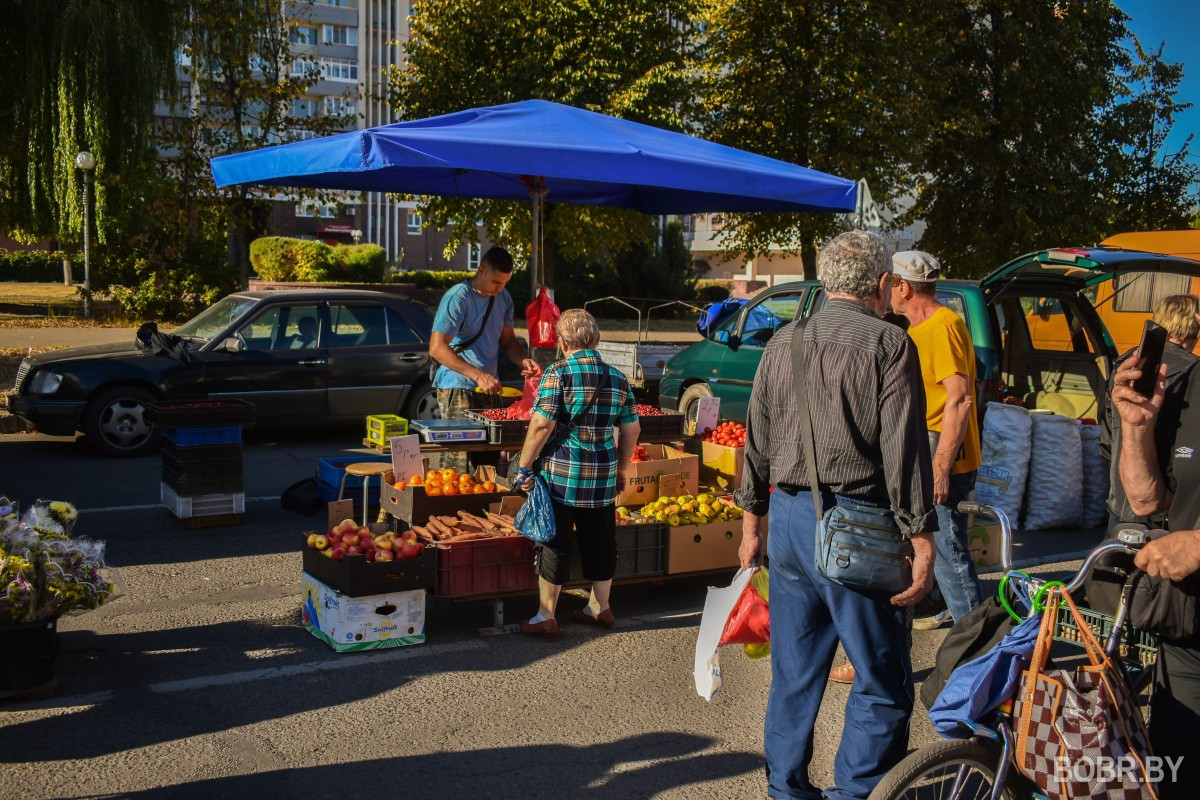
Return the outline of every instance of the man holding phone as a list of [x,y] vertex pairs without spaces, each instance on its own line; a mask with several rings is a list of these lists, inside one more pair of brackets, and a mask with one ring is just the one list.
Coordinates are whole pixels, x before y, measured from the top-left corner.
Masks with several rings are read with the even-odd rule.
[[[1159,363],[1166,365],[1165,401],[1161,412],[1157,415],[1153,430],[1160,472],[1168,476],[1172,470],[1170,458],[1180,426],[1180,415],[1184,408],[1184,396],[1200,359],[1192,352],[1200,339],[1200,299],[1191,295],[1171,295],[1158,302],[1143,334],[1143,345],[1122,355],[1115,364],[1117,372],[1135,356],[1154,358],[1150,369],[1142,369],[1139,385],[1131,387],[1145,397],[1153,395],[1153,378],[1157,376]],[[1165,512],[1146,517],[1135,513],[1129,504],[1119,473],[1118,457],[1121,440],[1121,419],[1112,400],[1114,383],[1110,381],[1102,418],[1101,453],[1111,461],[1109,498],[1110,526],[1118,522],[1141,522],[1162,528],[1166,521]]]

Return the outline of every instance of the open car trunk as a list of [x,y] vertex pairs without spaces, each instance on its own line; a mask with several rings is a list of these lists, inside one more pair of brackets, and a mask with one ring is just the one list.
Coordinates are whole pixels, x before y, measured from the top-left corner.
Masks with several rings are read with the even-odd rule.
[[1170,256],[1109,248],[1094,248],[1086,250],[1052,250],[1029,254],[1010,262],[981,281],[1000,346],[1000,374],[1008,395],[1018,397],[1026,408],[1043,409],[1074,418],[1098,420],[1102,413],[1102,398],[1117,354],[1094,305],[1095,287],[1120,275],[1150,271],[1192,275],[1200,274],[1200,262]]

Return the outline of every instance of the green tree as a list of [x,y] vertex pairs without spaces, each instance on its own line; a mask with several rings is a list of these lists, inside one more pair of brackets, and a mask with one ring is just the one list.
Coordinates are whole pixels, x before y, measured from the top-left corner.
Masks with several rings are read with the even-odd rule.
[[1018,253],[1046,247],[1091,241],[1100,233],[1107,215],[1101,178],[1110,149],[1099,116],[1115,100],[1127,17],[1109,0],[953,0],[936,37],[921,51],[942,83],[930,94],[939,128],[927,140],[917,164],[921,177],[916,203],[902,222],[923,219],[928,226],[919,246],[937,255],[956,277],[979,277]]
[[129,202],[124,189],[129,172],[145,162],[153,133],[153,115],[156,98],[174,84],[173,57],[186,8],[182,0],[20,0],[4,4],[0,41],[7,67],[4,81],[0,81],[0,228],[12,229],[25,238],[51,238],[71,243],[82,234],[82,179],[74,163],[77,152],[87,149],[96,157],[93,225],[98,241],[106,241],[117,212]]
[[[670,129],[683,130],[690,94],[687,52],[694,0],[608,0],[582,3],[569,0],[546,0],[534,3],[482,3],[477,0],[432,0],[415,7],[406,49],[407,64],[391,74],[390,103],[404,119],[416,119],[474,107],[533,99],[546,99]],[[545,209],[544,255],[547,282],[554,286],[554,263],[572,263],[583,256],[618,251],[647,238],[650,230],[639,213],[624,210],[548,203]],[[447,254],[477,236],[476,221],[483,220],[489,239],[524,255],[529,252],[531,204],[454,198],[422,198],[422,212],[426,226],[452,228]]]
[[1200,167],[1191,160],[1190,148],[1195,134],[1189,134],[1179,149],[1171,152],[1166,149],[1166,141],[1173,127],[1176,115],[1193,105],[1175,100],[1183,74],[1183,65],[1164,61],[1162,45],[1157,51],[1147,52],[1135,37],[1131,37],[1132,52],[1120,73],[1119,99],[1105,112],[1102,130],[1112,149],[1103,174],[1105,195],[1111,209],[1106,234],[1136,230],[1177,229],[1187,227],[1194,217],[1197,199],[1196,184],[1200,177]]
[[[935,77],[925,49],[944,3],[908,3],[895,0],[817,0],[705,0],[699,13],[705,25],[698,67],[704,111],[703,131],[722,143],[855,180],[865,177],[877,202],[887,206],[912,188],[916,148],[932,132],[926,96]],[[772,243],[790,254],[801,253],[807,277],[814,277],[816,246],[839,229],[841,223],[831,214],[776,213],[732,215],[721,244],[727,255],[770,256]]]

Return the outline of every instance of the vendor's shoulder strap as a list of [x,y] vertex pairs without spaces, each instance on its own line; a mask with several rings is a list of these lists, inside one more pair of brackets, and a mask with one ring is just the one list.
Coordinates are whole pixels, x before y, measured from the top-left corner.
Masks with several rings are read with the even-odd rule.
[[807,470],[816,518],[820,520],[823,516],[816,457],[814,435],[809,405],[806,376],[806,362],[804,340],[805,322],[799,319],[794,323],[791,346],[794,387],[797,400]]
[[[479,330],[471,337],[460,342],[452,348],[456,353],[460,353],[466,350],[478,340],[483,334],[486,329],[487,324],[495,304],[496,294],[489,297],[485,312],[481,320]],[[469,285],[469,281],[466,281],[469,291],[473,290]]]

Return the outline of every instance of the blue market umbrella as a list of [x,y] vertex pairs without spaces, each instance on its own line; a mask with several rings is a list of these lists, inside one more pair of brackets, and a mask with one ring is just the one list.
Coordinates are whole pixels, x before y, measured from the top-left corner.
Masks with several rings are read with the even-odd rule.
[[534,198],[534,265],[542,199],[571,204],[602,205],[634,209],[649,214],[773,211],[840,212],[855,210],[856,182],[671,131],[547,101],[531,100],[394,124],[218,157],[211,164],[218,187],[240,184],[519,200]]

